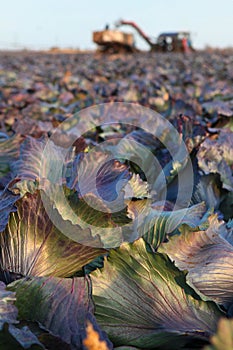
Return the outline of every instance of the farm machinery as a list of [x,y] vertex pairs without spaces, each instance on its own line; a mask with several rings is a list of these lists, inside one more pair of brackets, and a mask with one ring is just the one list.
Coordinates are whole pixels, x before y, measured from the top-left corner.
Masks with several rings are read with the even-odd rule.
[[186,31],[170,32],[161,33],[157,38],[149,37],[135,22],[131,21],[120,20],[115,23],[115,29],[109,29],[109,25],[106,25],[105,29],[101,31],[97,31],[93,32],[93,42],[98,45],[98,51],[105,53],[121,53],[126,52],[130,53],[140,51],[135,44],[135,39],[133,34],[124,32],[118,29],[122,26],[130,26],[138,33],[141,38],[146,41],[150,48],[150,52],[185,52],[194,51],[191,41],[191,37],[190,33]]

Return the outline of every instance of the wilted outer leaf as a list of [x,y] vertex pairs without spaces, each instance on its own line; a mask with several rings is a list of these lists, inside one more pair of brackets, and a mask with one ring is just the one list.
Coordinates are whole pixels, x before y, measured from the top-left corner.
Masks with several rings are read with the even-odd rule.
[[3,192],[0,193],[0,232],[3,231],[8,222],[8,219],[11,212],[15,212],[17,210],[14,204],[16,204],[15,203],[19,197],[20,196],[13,193],[6,188]]
[[27,194],[16,203],[18,210],[16,213],[11,213],[8,225],[4,231],[0,234],[0,249],[1,253],[0,262],[1,269],[21,274],[25,276],[30,275],[43,276],[54,275],[52,276],[66,277],[71,275],[99,255],[103,254],[106,250],[85,246],[75,242],[68,238],[57,229],[50,220],[44,208],[38,191],[33,194]]
[[223,130],[220,134],[218,139],[214,140],[206,139],[201,145],[198,151],[197,157],[198,159],[198,164],[205,174],[216,173],[220,174],[221,180],[223,184],[223,188],[233,191],[233,180],[232,171],[231,167],[233,163],[232,158],[233,160],[233,154],[232,149],[233,143],[232,138],[233,140],[233,133],[228,130]]
[[100,340],[98,332],[95,331],[91,323],[89,321],[86,328],[86,333],[87,333],[86,337],[83,342],[84,346],[89,350],[108,350],[108,346],[107,346],[106,342]]
[[84,349],[89,350],[110,350],[114,349],[112,344],[107,337],[105,333],[100,328],[97,324],[94,317],[95,316],[89,315],[86,326],[85,332],[85,336],[83,340]]
[[35,321],[39,323],[52,334],[59,337],[68,344],[70,344],[72,349],[80,349],[82,344],[82,340],[85,336],[85,329],[88,320],[94,318],[90,315],[93,311],[93,304],[90,295],[90,282],[88,278],[61,279],[57,278],[46,278],[35,277],[28,279],[22,279],[9,285],[8,289],[16,291],[17,302],[16,302],[19,312],[19,318],[23,320]]
[[181,227],[181,235],[176,235],[170,238],[169,243],[163,243],[158,250],[163,253],[166,253],[179,269],[188,271],[187,281],[209,299],[216,301],[218,303],[227,305],[233,301],[233,277],[232,273],[233,269],[233,246],[224,237],[224,235],[228,235],[229,233],[223,223],[218,221],[216,215],[213,215],[209,220],[209,228],[205,231],[199,231],[193,232],[189,227]]
[[31,349],[33,345],[33,350],[40,349],[45,349],[32,332],[26,327],[21,328],[16,328],[14,325],[18,323],[17,319],[18,311],[14,303],[16,299],[14,293],[5,289],[5,284],[2,282],[0,282],[0,348],[6,350],[17,349]]
[[110,251],[110,258],[105,261],[104,269],[95,271],[91,275],[93,286],[93,295],[96,308],[95,314],[97,321],[113,342],[115,346],[130,345],[142,348],[155,349],[157,345],[164,349],[176,349],[185,344],[190,340],[189,336],[204,338],[215,331],[217,321],[221,314],[215,304],[199,300],[197,294],[185,283],[185,275],[176,268],[166,256],[158,253],[153,254],[146,251],[145,242],[141,239],[131,244],[124,244],[119,249]]
[[212,345],[210,346],[205,347],[204,350],[232,350],[233,348],[233,319],[220,318],[218,325],[217,333],[213,336],[211,337],[210,341]]

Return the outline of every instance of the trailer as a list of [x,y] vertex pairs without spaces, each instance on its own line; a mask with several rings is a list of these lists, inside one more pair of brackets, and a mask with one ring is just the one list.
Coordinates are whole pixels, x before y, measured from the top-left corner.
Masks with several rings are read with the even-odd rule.
[[98,51],[105,53],[109,53],[136,52],[136,48],[134,42],[134,38],[133,34],[126,33],[119,30],[112,30],[106,29],[102,31],[97,31],[93,32],[93,42],[97,44],[98,46]]

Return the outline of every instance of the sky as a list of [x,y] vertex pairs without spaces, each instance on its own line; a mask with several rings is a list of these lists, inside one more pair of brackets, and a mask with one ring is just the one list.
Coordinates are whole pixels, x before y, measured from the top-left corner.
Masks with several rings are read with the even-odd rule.
[[[122,19],[135,21],[144,31],[148,36],[156,38],[161,32],[185,30],[191,32],[194,47],[202,49],[207,45],[214,47],[233,47],[233,0],[114,0],[38,0],[0,0],[0,49],[45,49],[53,47],[88,49],[93,49],[97,47],[92,41],[92,32],[96,30],[102,30],[108,22],[112,29],[116,21]],[[136,46],[142,49],[148,49],[147,45],[136,33],[132,28],[126,26],[121,28],[124,32],[135,33]]]

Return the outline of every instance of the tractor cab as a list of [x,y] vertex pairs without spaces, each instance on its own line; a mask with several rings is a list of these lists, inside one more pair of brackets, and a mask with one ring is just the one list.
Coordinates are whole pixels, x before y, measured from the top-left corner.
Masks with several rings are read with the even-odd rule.
[[162,33],[158,36],[157,40],[157,44],[159,47],[161,51],[168,52],[184,52],[193,51],[193,50],[190,33],[188,32],[169,32],[167,33]]

